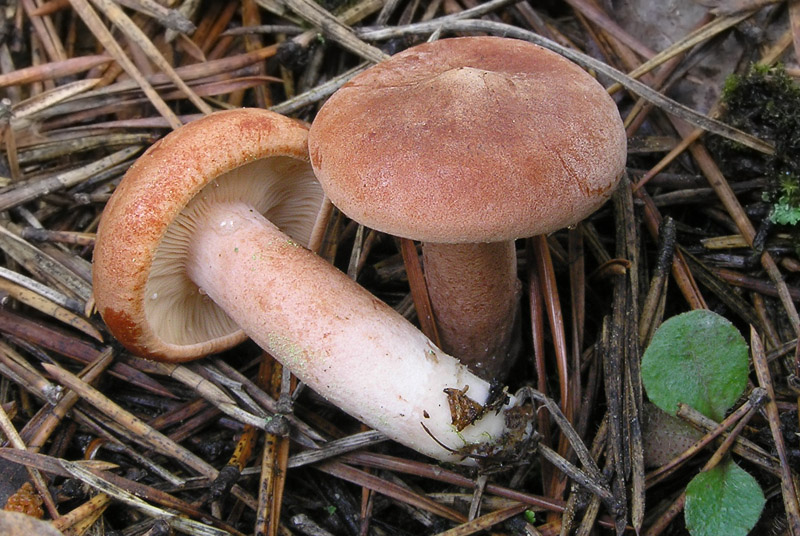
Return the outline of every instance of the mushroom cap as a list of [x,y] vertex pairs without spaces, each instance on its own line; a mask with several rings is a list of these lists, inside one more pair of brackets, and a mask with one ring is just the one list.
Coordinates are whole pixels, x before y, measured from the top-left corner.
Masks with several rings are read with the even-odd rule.
[[352,219],[383,232],[423,241],[451,243],[501,241],[551,232],[584,219],[610,197],[625,168],[627,137],[616,106],[603,87],[577,65],[550,51],[524,41],[497,37],[465,37],[445,39],[412,47],[359,74],[332,95],[319,112],[310,129],[309,146],[313,169],[331,201]]
[[307,145],[307,125],[266,110],[238,109],[213,113],[175,130],[151,146],[128,171],[106,206],[99,225],[93,263],[93,289],[98,310],[114,336],[125,346],[139,356],[166,361],[185,361],[223,350],[243,341],[246,337],[236,324],[190,280],[184,268],[195,222],[206,203],[244,201],[260,212],[300,244],[307,245],[324,196],[308,162]]

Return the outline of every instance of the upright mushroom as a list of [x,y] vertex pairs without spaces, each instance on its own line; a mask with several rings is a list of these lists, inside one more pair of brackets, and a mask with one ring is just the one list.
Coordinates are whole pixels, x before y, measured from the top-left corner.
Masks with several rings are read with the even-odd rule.
[[[262,109],[215,113],[176,130],[148,150],[126,174],[103,213],[94,256],[94,292],[99,311],[115,336],[133,352],[149,358],[172,361],[193,359],[236,343],[246,333],[314,390],[345,411],[403,444],[441,460],[463,461],[468,453],[491,454],[524,437],[528,425],[513,407],[516,399],[492,391],[489,384],[473,375],[454,358],[439,350],[403,317],[301,245],[308,238],[323,196],[308,163],[306,126]],[[450,404],[469,410],[452,418]]]
[[394,235],[423,241],[423,262],[433,310],[444,348],[487,379],[502,377],[507,364],[510,331],[518,308],[515,239],[548,233],[583,220],[609,198],[623,171],[626,157],[626,135],[616,107],[602,86],[578,66],[556,54],[524,41],[495,37],[450,38],[413,47],[361,73],[332,95],[315,118],[309,136],[311,163],[328,196],[345,214],[365,225]]

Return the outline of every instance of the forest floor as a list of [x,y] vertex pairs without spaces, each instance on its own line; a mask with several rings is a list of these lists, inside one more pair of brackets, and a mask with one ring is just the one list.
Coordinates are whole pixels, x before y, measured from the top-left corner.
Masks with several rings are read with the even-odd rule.
[[[567,1],[385,0],[182,0],[20,0],[0,6],[0,257],[0,506],[0,534],[83,535],[315,535],[622,534],[675,535],[800,534],[798,410],[800,406],[800,316],[800,88],[800,10],[797,2],[772,0]],[[493,35],[526,40],[565,56],[592,74],[612,96],[627,129],[627,168],[612,198],[589,218],[544,236],[520,238],[515,245],[520,286],[519,324],[511,336],[517,359],[507,375],[507,392],[537,388],[534,436],[511,457],[480,458],[473,466],[438,463],[371,430],[298,383],[252,341],[195,361],[167,364],[136,357],[118,342],[95,309],[91,262],[101,213],[129,166],[153,143],[185,124],[218,110],[247,107],[268,109],[310,124],[326,99],[361,70],[415,44],[464,35]],[[416,243],[364,227],[334,208],[315,251],[437,340]]]

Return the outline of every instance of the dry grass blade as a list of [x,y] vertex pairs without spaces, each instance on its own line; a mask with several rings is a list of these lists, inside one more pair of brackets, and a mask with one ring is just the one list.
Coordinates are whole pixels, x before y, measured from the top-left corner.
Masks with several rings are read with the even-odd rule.
[[[240,383],[246,391],[262,408],[271,413],[280,413],[277,402],[254,382],[222,360],[218,358],[215,362],[216,367],[223,371],[226,375]],[[309,439],[307,440],[301,437],[293,437],[293,439],[304,446],[311,448],[317,448],[315,441],[325,442],[326,438],[313,428],[299,419],[294,415],[291,414],[283,416],[288,420],[292,427],[296,429]]]
[[69,231],[55,231],[33,227],[26,227],[20,230],[20,235],[24,240],[43,242],[55,242],[83,246],[93,246],[96,238],[96,233],[85,233]]
[[107,507],[111,502],[111,497],[104,493],[99,493],[81,505],[72,510],[58,519],[53,521],[53,526],[64,534],[64,536],[75,534],[76,535],[84,534],[99,518],[105,511]]
[[162,363],[154,363],[150,366],[157,372],[171,377],[192,388],[198,394],[214,405],[221,411],[229,415],[240,422],[252,425],[260,429],[264,429],[268,425],[269,417],[255,415],[240,408],[234,399],[217,386],[202,376],[194,372],[186,366]]
[[[472,479],[441,467],[414,461],[391,457],[386,455],[363,452],[355,452],[341,456],[341,461],[350,464],[355,464],[380,469],[394,471],[421,476],[438,481],[469,489],[474,487],[475,483]],[[491,483],[487,483],[485,492],[508,499],[521,502],[535,508],[541,508],[555,512],[563,512],[565,505],[563,501],[549,497],[539,496]],[[613,523],[606,519],[600,519],[600,524],[605,527],[614,527]]]
[[[94,345],[88,342],[55,329],[43,323],[34,321],[4,309],[0,309],[0,331],[14,338],[15,344],[27,344],[30,350],[41,353],[41,349],[49,350],[83,363],[89,363],[96,359],[103,352]],[[156,381],[140,371],[122,362],[116,362],[111,367],[111,372],[114,376],[136,385],[142,389],[166,398],[176,398],[173,394]]]
[[283,4],[305,20],[321,29],[325,36],[338,43],[350,51],[367,60],[376,63],[386,58],[386,54],[379,49],[367,44],[357,37],[353,30],[315,3],[309,0],[283,0]]
[[386,436],[380,432],[370,430],[328,442],[317,450],[309,450],[292,455],[289,459],[288,466],[290,468],[300,467],[305,465],[319,462],[339,455],[366,447],[378,444],[387,440]]
[[194,24],[182,13],[178,10],[165,7],[154,0],[119,0],[119,3],[131,8],[132,9],[153,18],[167,28],[182,33],[191,34],[196,28]]
[[[46,481],[39,471],[29,467],[28,470],[34,485],[41,498],[42,498],[50,516],[57,520],[59,514],[55,502],[48,488]],[[0,405],[0,429],[11,445],[16,449],[25,451],[26,446],[17,432],[13,424],[4,409]]]
[[541,456],[565,474],[577,484],[585,488],[595,494],[608,507],[610,511],[617,515],[623,507],[619,502],[618,498],[613,495],[611,490],[605,482],[605,478],[597,479],[591,477],[574,465],[568,462],[556,452],[548,447],[540,445],[538,451]]
[[136,509],[153,518],[165,520],[172,528],[199,536],[229,536],[229,532],[224,530],[211,527],[206,524],[185,518],[163,509],[153,506],[118,486],[113,484],[81,466],[65,460],[58,461],[68,473],[82,482]]
[[0,267],[0,278],[35,293],[44,299],[74,313],[82,313],[84,309],[85,305],[78,300],[66,296],[62,293],[28,277],[3,267]]
[[[176,10],[178,15],[186,19],[190,20],[199,8],[200,4],[200,0],[184,0],[178,7]],[[165,36],[165,40],[169,43],[173,42],[181,33],[173,29],[167,29]]]
[[779,411],[775,400],[775,392],[771,375],[760,337],[753,327],[751,330],[751,351],[754,367],[760,386],[767,391],[767,399],[765,409],[780,464],[781,474],[781,490],[789,527],[792,534],[800,534],[800,506],[795,485],[795,479],[788,459],[786,445],[783,434]]
[[[586,329],[586,295],[587,285],[585,269],[584,240],[583,242],[584,232],[580,225],[568,232],[568,259],[569,269],[571,322],[570,323],[571,354],[570,361],[570,384],[571,400],[570,405],[578,411],[583,393],[581,384],[582,380],[580,371],[581,365],[581,353],[584,347],[583,343]],[[578,415],[576,426],[582,436],[585,427],[581,425],[581,419]]]
[[[195,88],[194,93],[199,96],[220,96],[242,91],[253,88],[259,88],[263,89],[265,85],[271,82],[280,81],[277,78],[264,76],[250,76],[215,82],[192,84]],[[183,98],[185,95],[180,91],[169,92],[164,94],[165,98],[169,100]]]
[[206,378],[211,381],[222,389],[223,388],[239,401],[239,403],[233,402],[234,406],[243,405],[253,413],[268,421],[270,417],[255,401],[246,391],[242,383],[235,380],[227,376],[214,366],[210,364],[204,365],[196,363],[187,366],[199,376]]
[[258,374],[258,384],[268,391],[270,395],[279,399],[281,410],[273,424],[272,429],[266,432],[260,466],[259,493],[259,506],[254,528],[256,534],[266,536],[277,536],[280,531],[280,520],[286,486],[288,461],[290,444],[284,415],[291,412],[291,390],[295,382],[290,372],[267,354],[263,353]]
[[[747,438],[740,436],[737,437],[733,447],[733,452],[752,463],[761,467],[766,471],[779,477],[781,476],[781,470],[780,461],[768,453],[762,448]],[[690,406],[683,404],[679,404],[678,409],[677,416],[685,420],[697,428],[708,433],[712,432],[718,428],[720,424],[713,420],[708,418]]]
[[14,378],[20,385],[25,387],[27,391],[34,394],[52,404],[57,402],[61,393],[61,389],[55,386],[46,379],[17,352],[4,341],[0,341],[0,361],[4,370],[3,372]]
[[[0,447],[0,458],[36,469],[43,472],[58,476],[69,477],[70,473],[66,471],[60,463],[60,459],[45,455],[8,447]],[[90,460],[79,460],[72,463],[96,470],[103,471],[117,469],[117,465],[109,462]]]
[[177,116],[158,94],[134,64],[128,57],[99,17],[86,0],[70,0],[73,8],[79,15],[104,47],[115,60],[139,85],[152,104],[169,123],[172,128],[178,128],[182,124]]
[[706,248],[711,250],[718,249],[746,248],[750,246],[742,235],[738,234],[736,235],[722,236],[712,237],[701,240],[702,245]]
[[417,316],[422,332],[438,346],[441,346],[436,323],[428,291],[416,245],[412,240],[405,238],[400,238],[400,245],[408,279],[411,293],[417,313]]
[[663,318],[669,269],[671,264],[675,248],[675,224],[672,218],[663,219],[662,224],[659,229],[658,251],[652,277],[648,291],[642,306],[641,316],[639,322],[639,343],[642,348],[647,347],[656,329],[660,325]]
[[30,127],[32,119],[40,112],[63,101],[89,90],[98,84],[101,79],[85,79],[60,86],[34,96],[16,104],[11,107],[11,126],[17,130],[21,130]]
[[[575,408],[571,403],[572,398],[570,391],[568,356],[567,345],[560,299],[556,290],[555,272],[546,236],[541,235],[533,238],[535,252],[534,256],[541,286],[541,290],[555,350],[560,400],[567,422],[573,422]],[[565,446],[562,442],[558,450],[561,454],[565,454]]]
[[367,68],[369,64],[363,64],[333,78],[330,80],[307,91],[270,108],[273,111],[283,114],[291,114],[309,105],[325,99],[335,92],[339,88],[352,78]]
[[[108,462],[89,460],[70,461],[73,467],[78,466],[96,475],[103,480],[136,496],[160,505],[167,509],[200,519],[208,520],[208,516],[199,508],[161,490],[120,476],[110,472],[117,467]],[[55,475],[70,478],[71,474],[63,465],[63,459],[54,457],[6,448],[0,448],[0,458],[5,459]],[[219,520],[211,519],[209,523],[236,536],[242,534]]]
[[[224,77],[274,56],[277,50],[277,45],[270,45],[257,50],[201,63],[186,65],[174,69],[177,76],[188,83],[192,81],[196,84],[203,80],[212,80],[216,77]],[[52,115],[59,115],[94,109],[100,106],[117,105],[114,109],[106,112],[117,112],[121,95],[129,99],[131,92],[142,90],[136,80],[123,79],[105,87],[88,92],[52,108],[48,111]],[[174,87],[165,73],[155,73],[144,78],[153,88],[166,89]],[[171,124],[167,118],[163,118],[168,128]]]
[[752,325],[762,328],[762,323],[753,306],[744,299],[729,286],[724,279],[720,278],[716,271],[713,272],[695,257],[680,247],[680,250],[698,281],[699,281],[712,292],[733,311],[740,317],[747,322]]
[[653,486],[676,468],[690,459],[697,454],[714,440],[722,434],[729,428],[740,421],[745,415],[753,410],[760,410],[766,400],[766,391],[761,388],[754,388],[750,394],[746,402],[729,415],[713,430],[707,433],[685,451],[671,461],[648,473],[647,478],[647,483],[648,487]]
[[0,309],[0,329],[5,335],[15,337],[17,342],[24,341],[34,345],[38,345],[45,349],[53,351],[76,360],[88,363],[96,357],[99,351],[94,345],[80,339],[69,336],[46,325],[6,310]]
[[507,5],[517,3],[517,0],[491,0],[466,9],[452,13],[426,21],[398,27],[375,28],[369,27],[358,30],[358,35],[364,39],[373,40],[383,40],[403,36],[409,29],[413,28],[415,32],[432,33],[440,29],[444,23],[451,21],[469,19],[476,19],[493,12]]
[[[43,406],[35,416],[29,420],[21,432],[22,439],[27,439],[28,449],[32,452],[39,452],[56,428],[63,420],[67,413],[79,399],[78,395],[71,390],[64,393],[59,393],[60,397],[56,400],[47,398],[50,404]],[[81,372],[80,376],[85,382],[90,383],[97,379],[112,364],[114,352],[109,349],[98,355],[97,359],[85,367]]]
[[[116,133],[112,131],[100,132],[76,129],[72,131],[57,131],[49,132],[46,140],[37,139],[36,141],[26,140],[19,147],[19,162],[23,165],[31,165],[45,162],[67,156],[74,156],[78,153],[83,153],[100,149],[106,149],[125,148],[150,145],[155,141],[156,137],[151,132],[125,133]],[[103,177],[125,163],[121,162],[111,166],[86,180],[85,183],[91,184],[99,177]],[[80,184],[81,189],[86,184]]]
[[[716,18],[702,27],[692,32],[650,58],[627,75],[632,78],[638,78],[673,58],[688,50],[696,45],[714,37],[724,31],[734,27],[754,14],[754,10],[734,15],[729,15]],[[624,87],[618,83],[608,89],[611,94]]]
[[[755,291],[760,295],[778,297],[780,296],[778,289],[775,285],[760,278],[748,276],[736,271],[723,268],[715,268],[712,273],[727,284],[738,287]],[[791,298],[795,301],[800,301],[800,289],[793,287],[788,287],[788,291]],[[760,320],[750,323],[761,329],[766,329],[761,325]]]
[[282,489],[277,483],[279,473],[278,468],[282,452],[281,438],[273,434],[268,433],[265,438],[260,467],[259,496],[259,503],[255,525],[256,533],[268,536],[278,534],[277,528],[279,515],[282,499]]
[[[359,22],[367,16],[377,11],[381,8],[381,0],[362,0],[343,10],[339,10],[335,13],[335,17],[342,25],[351,25]],[[296,46],[306,49],[310,47],[315,40],[319,37],[319,32],[315,29],[302,32],[294,38],[290,42],[283,45]]]
[[30,272],[37,275],[41,279],[46,280],[84,301],[89,301],[92,291],[89,283],[57,259],[22,239],[4,227],[0,225],[0,248],[7,254]]
[[123,162],[127,161],[141,150],[141,146],[132,146],[120,150],[89,164],[67,172],[59,173],[47,178],[37,180],[14,187],[0,194],[0,211],[9,209],[56,191],[71,187]]
[[[625,303],[625,285],[617,283],[614,289],[614,297],[615,303],[614,312],[611,318],[606,317],[603,327],[602,335],[603,374],[606,400],[608,406],[606,419],[608,423],[607,454],[609,468],[612,472],[613,484],[611,488],[615,493],[615,500],[620,501],[625,488],[620,485],[624,482],[625,466],[625,439],[624,435],[625,425],[623,413],[624,409],[624,388],[623,381],[625,373],[624,367],[625,339],[624,325],[622,319],[624,312],[618,308]],[[627,505],[626,501],[620,504]]]
[[48,16],[68,8],[69,6],[69,0],[47,0],[40,3],[41,5],[29,13],[29,16],[36,17]]
[[529,507],[524,504],[518,504],[487,514],[468,522],[438,534],[437,536],[468,536],[484,530],[490,529],[494,526],[508,519],[525,511]]
[[[530,269],[528,273],[528,285],[529,289],[528,296],[532,337],[532,345],[534,366],[536,371],[536,388],[544,395],[548,395],[547,368],[545,356],[544,299],[542,290],[543,286],[542,279],[538,269]],[[553,446],[553,440],[550,428],[550,418],[543,412],[538,412],[537,421],[537,431],[541,436],[539,443],[547,446]],[[556,481],[557,476],[552,468],[546,465],[542,469],[542,481],[546,489]],[[526,239],[527,262],[534,268],[539,261],[536,260],[534,238]]]
[[[85,400],[130,432],[139,444],[176,459],[211,480],[217,477],[218,471],[196,455],[174,442],[104,396],[98,391],[70,373],[56,366],[48,364],[43,364],[44,368],[58,381],[75,392]],[[234,486],[234,494],[253,508],[256,504],[253,498]]]
[[679,143],[674,146],[670,151],[635,184],[634,190],[637,190],[643,186],[662,171],[679,156],[684,153],[687,148],[701,137],[703,133],[703,129],[696,129],[687,136],[682,138]]
[[567,475],[592,491],[615,510],[616,506],[606,479],[588,449],[561,410],[550,398],[531,388],[524,388],[521,392],[521,396],[526,396],[542,404],[548,411],[569,443],[585,470],[586,474],[574,467],[546,446],[540,444],[539,452],[547,459],[563,470],[568,469]]
[[347,481],[367,488],[392,498],[418,507],[455,522],[462,523],[467,521],[465,516],[459,512],[413,492],[403,487],[366,472],[349,466],[339,462],[328,462],[313,466],[317,469]]
[[[596,495],[591,497],[588,504],[585,508],[580,524],[576,527],[576,519],[580,510],[586,504],[585,490],[572,489],[561,517],[561,536],[566,536],[574,532],[576,536],[587,536],[595,525],[600,511],[601,501]],[[608,414],[607,412],[591,445],[590,453],[593,459],[598,460],[603,452],[608,434]],[[606,460],[606,469],[611,470],[612,460],[609,456]]]
[[137,25],[113,2],[109,0],[92,0],[92,1],[128,38],[141,47],[150,60],[177,86],[200,111],[207,114],[212,112],[212,108],[201,99],[195,93],[174,70],[170,64],[162,55],[157,48]]
[[[694,278],[685,258],[680,250],[676,250],[672,260],[672,273],[682,293],[692,309],[707,309],[708,306]],[[644,220],[652,237],[658,237],[662,217],[652,199],[643,188],[633,191],[638,200],[644,203]]]
[[204,462],[174,443],[139,419],[114,403],[79,378],[55,365],[45,363],[43,366],[50,375],[60,383],[73,391],[96,408],[139,438],[139,442],[144,446],[177,458],[207,477],[212,474]]
[[295,35],[303,33],[305,31],[301,26],[287,25],[260,25],[256,26],[248,26],[229,29],[222,35],[231,36],[258,34],[268,34],[279,33],[287,35]]
[[600,8],[595,4],[586,0],[566,0],[566,2],[585,17],[593,22],[605,31],[634,51],[640,56],[644,58],[650,58],[655,54],[622,28]]
[[99,330],[85,319],[65,309],[43,297],[9,281],[0,278],[0,291],[5,292],[16,300],[43,313],[48,315],[63,323],[81,331],[100,342],[103,342],[103,337]]
[[624,335],[623,420],[625,427],[625,444],[624,467],[627,474],[626,479],[630,487],[630,522],[638,532],[644,520],[645,486],[644,454],[641,423],[642,419],[643,391],[640,366],[641,360],[641,351],[638,342],[639,326],[640,252],[639,247],[640,241],[638,224],[634,209],[631,182],[624,176],[614,198],[617,235],[617,257],[627,261],[630,266],[618,279],[619,284],[615,289],[614,299],[620,299],[620,304],[614,308],[614,317],[619,310],[625,312],[622,318]]
[[49,17],[31,16],[37,7],[36,3],[32,0],[21,0],[20,3],[29,17],[34,30],[51,61],[62,61],[66,59],[66,51],[61,41],[58,37],[53,22]]

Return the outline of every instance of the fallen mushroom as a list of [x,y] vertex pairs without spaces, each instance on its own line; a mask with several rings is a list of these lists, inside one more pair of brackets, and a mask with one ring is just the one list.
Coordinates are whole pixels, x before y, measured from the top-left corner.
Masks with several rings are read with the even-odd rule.
[[510,333],[519,306],[514,239],[549,233],[583,220],[607,200],[624,171],[627,138],[615,104],[601,85],[575,64],[554,53],[524,41],[494,37],[462,37],[442,40],[413,47],[359,74],[330,97],[313,122],[309,136],[311,163],[330,200],[353,220],[386,233],[423,241],[423,259],[426,281],[443,349],[458,357],[486,379],[502,378],[508,365]]
[[299,123],[265,110],[240,110],[213,114],[176,130],[148,150],[127,173],[104,211],[98,232],[94,263],[95,297],[99,311],[116,338],[135,353],[149,358],[171,361],[194,359],[241,341],[239,328],[328,401],[393,439],[439,460],[468,461],[467,455],[489,456],[520,443],[530,431],[524,410],[515,407],[515,398],[496,390],[439,349],[395,311],[304,247],[323,196],[307,162],[307,129]]
[[137,355],[165,361],[186,361],[228,348],[247,339],[240,326],[191,279],[189,259],[198,252],[193,240],[199,225],[217,215],[215,235],[234,236],[239,222],[224,215],[229,206],[241,212],[264,214],[300,244],[307,244],[324,196],[308,163],[307,151],[301,146],[307,138],[306,126],[272,113],[250,109],[216,113],[191,123],[157,142],[132,166],[106,206],[99,228],[93,266],[93,289],[99,312],[116,337]]

